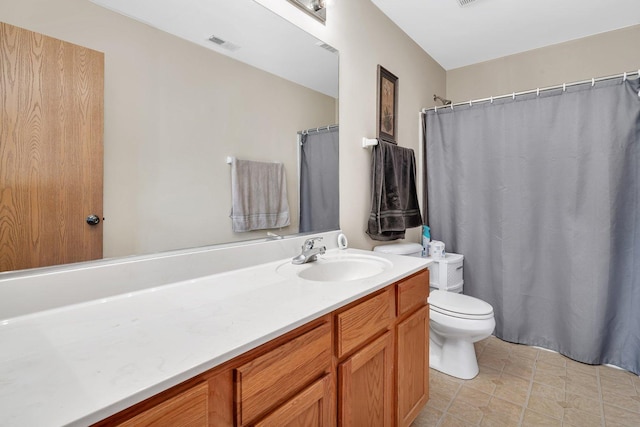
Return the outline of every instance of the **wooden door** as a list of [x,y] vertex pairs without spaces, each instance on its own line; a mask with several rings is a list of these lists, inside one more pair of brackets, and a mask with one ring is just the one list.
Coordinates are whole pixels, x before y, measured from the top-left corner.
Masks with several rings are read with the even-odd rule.
[[339,411],[340,425],[347,427],[388,427],[392,425],[394,412],[393,391],[393,341],[391,333],[387,332],[375,341],[358,351],[351,357],[339,365]]
[[333,401],[333,388],[330,374],[326,375],[277,409],[271,414],[255,424],[255,427],[329,427],[335,425],[335,415]]
[[397,380],[398,412],[397,425],[401,427],[410,426],[428,400],[429,382],[429,306],[424,307],[399,324],[397,328]]
[[6,271],[102,258],[102,224],[91,226],[85,220],[90,214],[102,219],[103,157],[103,108],[104,54],[0,22],[0,271]]

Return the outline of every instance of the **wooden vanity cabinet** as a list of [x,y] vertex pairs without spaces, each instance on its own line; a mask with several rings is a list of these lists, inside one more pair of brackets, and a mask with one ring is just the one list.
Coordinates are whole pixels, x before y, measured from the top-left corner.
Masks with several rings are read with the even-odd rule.
[[401,281],[396,285],[397,297],[397,311],[398,315],[396,330],[397,339],[396,352],[396,365],[397,373],[396,377],[397,415],[396,426],[405,427],[410,425],[427,402],[429,397],[429,308],[426,304],[429,292],[429,282],[428,269]]
[[298,328],[166,391],[97,423],[101,426],[196,426],[235,427],[253,426],[304,427],[349,426],[386,427],[410,425],[428,400],[428,307],[426,303],[429,287],[428,270],[424,270]]
[[371,343],[366,345],[338,366],[339,390],[338,394],[339,418],[339,426],[378,426],[391,427],[393,422],[393,410],[394,406],[393,391],[393,337],[391,332],[387,332]]
[[338,402],[340,426],[410,426],[428,400],[428,354],[429,314],[426,300],[429,292],[429,281],[428,270],[423,270],[388,287],[381,293],[365,298],[339,311],[336,315],[338,371]]
[[208,418],[208,383],[202,382],[185,391],[158,404],[117,425],[123,427],[146,426],[169,427],[177,426],[186,427],[206,427],[209,425]]
[[335,425],[335,407],[334,402],[335,398],[334,387],[331,375],[326,375],[295,396],[273,412],[255,424],[255,427],[327,427]]
[[286,399],[299,399],[297,395],[315,380],[330,373],[332,360],[331,351],[331,330],[329,321],[278,346],[262,355],[255,358],[233,369],[234,373],[235,402],[235,418],[238,426],[251,425]]
[[391,426],[393,418],[393,386],[394,358],[392,325],[395,317],[395,289],[391,286],[372,296],[368,296],[338,311],[335,316],[337,342],[336,355],[339,359],[338,368],[338,398],[339,426]]

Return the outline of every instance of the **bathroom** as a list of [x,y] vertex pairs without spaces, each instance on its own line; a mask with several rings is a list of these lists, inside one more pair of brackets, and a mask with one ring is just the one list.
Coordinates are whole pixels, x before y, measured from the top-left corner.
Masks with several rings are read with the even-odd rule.
[[[339,51],[341,97],[327,101],[333,104],[333,115],[307,127],[340,123],[340,226],[354,248],[370,249],[378,243],[367,238],[364,232],[369,205],[370,167],[370,152],[360,147],[362,136],[376,136],[376,66],[382,64],[400,79],[398,132],[400,144],[420,152],[418,111],[433,104],[433,94],[439,94],[456,102],[614,74],[639,68],[634,42],[640,34],[639,25],[480,64],[446,70],[430,57],[372,3],[366,0],[334,1],[330,4],[325,26],[278,1],[265,2],[280,14]],[[76,1],[46,2],[33,0],[2,4],[0,8],[1,21],[94,48],[121,62],[107,62],[105,84],[105,114],[104,257],[113,257],[232,241],[228,227],[220,230],[221,238],[215,241],[201,239],[217,233],[215,223],[227,220],[228,208],[217,221],[202,215],[179,221],[189,227],[175,234],[142,235],[144,229],[171,230],[171,220],[153,217],[154,212],[169,210],[173,219],[184,215],[179,206],[161,205],[162,198],[152,198],[164,190],[178,193],[182,189],[171,187],[173,178],[162,178],[162,168],[172,168],[171,160],[181,153],[168,149],[154,152],[153,145],[169,146],[178,136],[173,129],[165,127],[149,134],[144,131],[158,119],[153,114],[141,115],[139,111],[158,112],[154,106],[135,99],[136,94],[151,92],[151,77],[159,78],[153,71],[155,67],[174,72],[168,65],[174,61],[189,61],[188,45],[141,25],[118,25],[120,18],[113,15],[101,22],[100,29],[114,37],[114,44],[127,49],[117,52],[98,40],[97,32],[87,30],[95,23],[83,20],[85,12],[96,19],[104,19],[93,3]],[[211,157],[210,169],[228,175],[225,156],[243,154],[233,147],[217,149]],[[255,136],[263,125],[256,110],[241,120],[256,127]],[[142,53],[131,35],[142,31],[149,50]],[[420,242],[420,229],[408,230],[406,241]],[[207,129],[196,130],[185,138],[191,141],[201,140]],[[138,188],[150,190],[141,200],[135,196]],[[131,83],[122,89],[115,86],[129,77]],[[146,177],[151,177],[160,184],[152,189]],[[133,177],[122,173],[129,170],[137,171]],[[196,119],[205,123],[208,119],[204,114]],[[86,34],[87,39],[79,39],[74,33]],[[189,151],[198,152],[202,147],[193,146]],[[213,205],[214,195],[209,195],[208,203]],[[161,121],[168,127],[167,115]],[[194,188],[196,198],[202,189]],[[117,35],[130,42],[118,41]],[[136,157],[129,154],[134,146]],[[210,213],[206,204],[202,212]],[[137,117],[134,123],[127,117]],[[215,77],[204,75],[203,80]],[[116,150],[116,141],[122,141]]]

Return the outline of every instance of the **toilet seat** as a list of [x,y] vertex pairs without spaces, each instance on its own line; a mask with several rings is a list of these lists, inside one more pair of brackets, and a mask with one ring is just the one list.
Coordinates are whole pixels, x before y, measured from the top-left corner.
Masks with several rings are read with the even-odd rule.
[[431,310],[435,311],[444,315],[465,319],[477,320],[493,318],[494,315],[492,306],[484,301],[470,296],[438,290],[434,290],[430,294],[428,301]]

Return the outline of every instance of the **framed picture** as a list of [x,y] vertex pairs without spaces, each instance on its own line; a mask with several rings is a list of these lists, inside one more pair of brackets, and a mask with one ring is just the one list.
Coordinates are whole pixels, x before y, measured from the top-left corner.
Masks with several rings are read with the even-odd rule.
[[378,108],[377,113],[378,133],[377,137],[384,141],[397,144],[397,109],[398,87],[398,78],[380,65],[378,65]]

